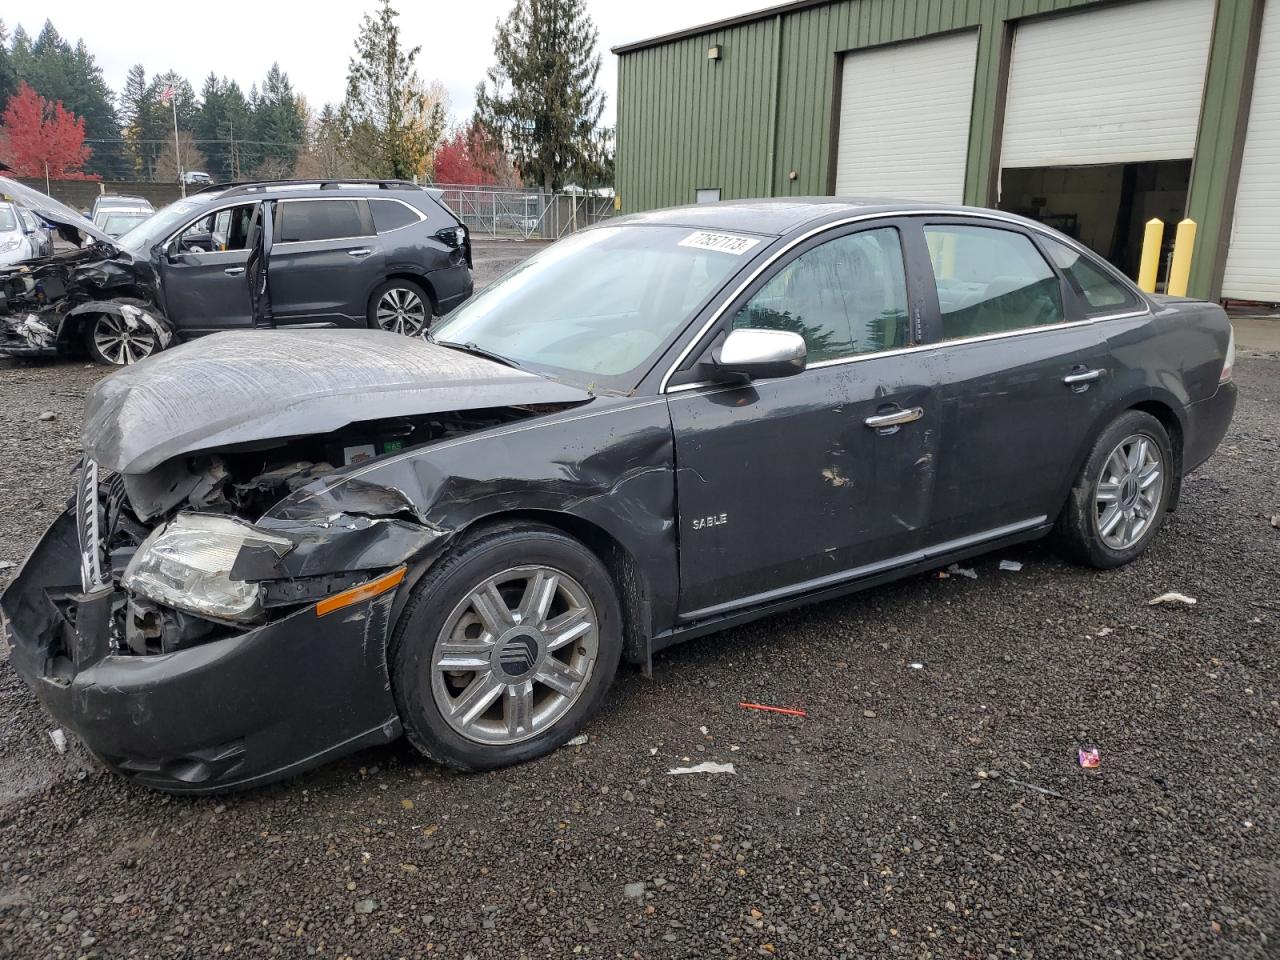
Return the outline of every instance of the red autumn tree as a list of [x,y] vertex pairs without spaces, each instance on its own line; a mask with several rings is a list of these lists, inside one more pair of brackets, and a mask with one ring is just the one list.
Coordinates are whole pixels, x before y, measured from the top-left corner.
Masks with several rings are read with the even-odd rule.
[[485,171],[472,154],[470,139],[467,132],[457,127],[453,132],[445,137],[436,149],[434,161],[434,174],[436,182],[449,184],[472,185],[480,185],[490,182]]
[[60,101],[52,102],[45,100],[23,81],[15,95],[11,97],[4,112],[0,129],[0,151],[17,176],[63,179],[99,179],[96,175],[85,174],[82,169],[93,151],[84,144],[85,121],[65,109]]

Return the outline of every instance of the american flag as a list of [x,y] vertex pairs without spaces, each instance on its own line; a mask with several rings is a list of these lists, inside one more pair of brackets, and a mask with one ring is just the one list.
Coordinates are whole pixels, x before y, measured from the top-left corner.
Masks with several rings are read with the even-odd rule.
[[174,88],[172,84],[169,84],[161,91],[160,100],[163,105],[169,105],[173,98],[174,94]]

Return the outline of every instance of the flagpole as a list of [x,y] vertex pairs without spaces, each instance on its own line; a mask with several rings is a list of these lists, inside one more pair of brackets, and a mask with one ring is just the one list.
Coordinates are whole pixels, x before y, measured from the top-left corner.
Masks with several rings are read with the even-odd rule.
[[180,149],[178,129],[178,123],[176,111],[176,89],[170,99],[173,111],[173,115],[175,138],[175,156],[178,168],[180,188],[182,197],[186,196],[186,186],[180,153]]

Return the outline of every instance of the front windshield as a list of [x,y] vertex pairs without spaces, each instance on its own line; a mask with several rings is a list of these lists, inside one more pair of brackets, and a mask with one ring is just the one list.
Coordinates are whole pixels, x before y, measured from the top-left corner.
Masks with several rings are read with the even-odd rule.
[[0,232],[11,232],[18,229],[16,214],[14,208],[10,205],[0,205]]
[[178,200],[164,207],[119,237],[117,245],[137,255],[147,255],[154,244],[166,237],[198,212],[202,206],[186,200]]
[[746,252],[764,241],[760,237],[708,232],[689,227],[632,225],[596,228],[578,233],[545,249],[446,317],[433,332],[434,341],[471,346],[572,382],[632,389],[697,308],[743,266]]

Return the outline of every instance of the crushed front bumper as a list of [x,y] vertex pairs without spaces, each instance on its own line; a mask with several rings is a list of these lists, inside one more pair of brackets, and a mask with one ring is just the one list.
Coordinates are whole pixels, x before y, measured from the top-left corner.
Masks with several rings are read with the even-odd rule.
[[122,597],[110,587],[86,595],[80,588],[80,557],[74,512],[67,512],[53,523],[0,598],[12,663],[54,719],[119,772],[141,784],[173,792],[206,793],[261,784],[300,771],[365,746],[394,740],[402,732],[389,685],[385,656],[396,589],[322,617],[312,604],[265,626],[245,631],[229,629],[224,637],[177,652],[148,656],[116,652],[111,637],[112,609]]

